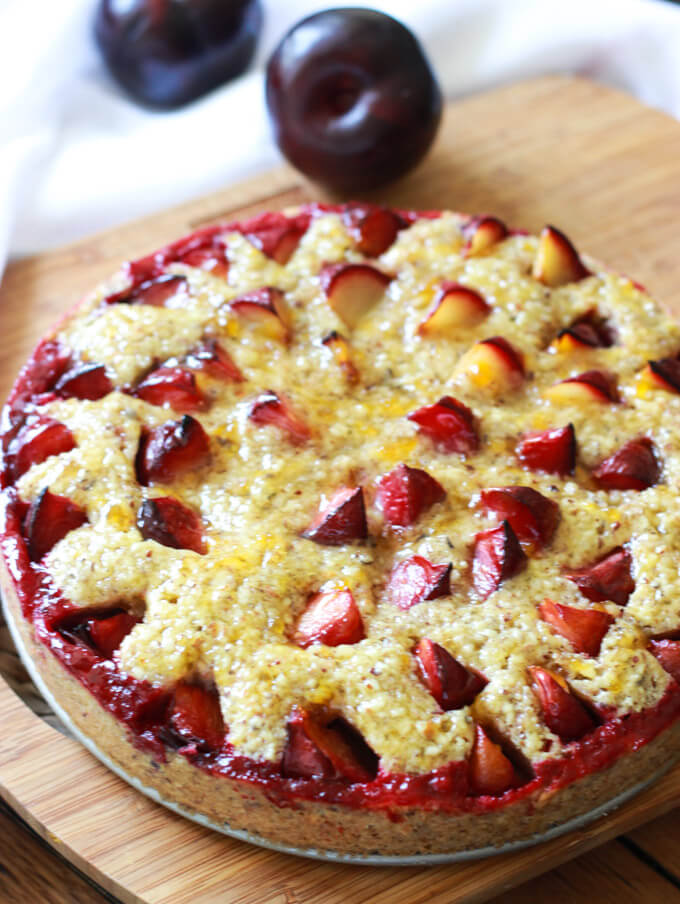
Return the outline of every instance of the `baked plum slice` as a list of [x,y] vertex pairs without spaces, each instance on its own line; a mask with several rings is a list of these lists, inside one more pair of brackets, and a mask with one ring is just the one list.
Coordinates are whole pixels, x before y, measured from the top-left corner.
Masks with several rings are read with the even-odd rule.
[[129,280],[128,288],[107,298],[106,302],[114,301],[118,298],[124,298],[144,283],[151,282],[164,275],[172,275],[182,279],[182,274],[167,274],[168,264],[179,263],[209,269],[210,258],[216,259],[219,264],[219,270],[224,267],[222,275],[226,278],[229,265],[225,240],[225,225],[209,225],[195,231],[144,257],[125,262],[122,274]]
[[185,365],[193,370],[203,371],[212,377],[227,382],[243,382],[245,378],[238,368],[225,348],[215,339],[208,339],[185,356],[184,361]]
[[310,218],[308,214],[301,214],[296,217],[288,217],[283,214],[275,212],[270,212],[255,219],[252,229],[246,222],[242,227],[246,239],[268,257],[283,265],[287,263],[297,248],[309,225]]
[[671,639],[650,640],[649,646],[649,650],[656,658],[664,670],[671,675],[674,680],[680,684],[680,641]]
[[420,675],[426,687],[444,711],[459,709],[472,703],[476,696],[488,683],[482,676],[464,667],[443,647],[427,638],[423,638],[418,643],[414,652]]
[[419,519],[421,515],[435,504],[443,500],[446,495],[444,488],[429,474],[424,470],[410,467],[402,463],[378,480],[376,500],[388,524],[397,527],[408,527]]
[[290,315],[284,300],[284,293],[278,288],[267,286],[244,294],[231,302],[230,307],[239,317],[252,324],[268,338],[283,343],[289,342],[290,336]]
[[548,225],[542,230],[539,240],[539,244],[532,271],[533,277],[548,286],[552,288],[581,280],[591,275],[590,271],[584,266],[576,250],[570,240],[560,231],[552,226]]
[[9,444],[6,457],[9,475],[12,481],[16,480],[34,465],[42,463],[49,457],[67,452],[75,447],[76,443],[72,433],[66,425],[45,414],[26,421]]
[[22,369],[20,373],[6,405],[2,407],[0,415],[0,434],[2,451],[7,451],[12,440],[31,417],[35,417],[35,407],[46,401],[52,401],[57,397],[53,390],[56,383],[60,377],[72,364],[72,354],[62,344],[54,340],[43,340],[35,349],[32,356]]
[[381,300],[390,281],[391,277],[370,264],[354,263],[338,263],[326,265],[321,271],[320,282],[330,307],[350,330],[357,327],[361,319]]
[[284,776],[290,778],[323,778],[344,780],[350,783],[369,783],[377,776],[378,758],[357,730],[342,718],[325,712],[319,712],[296,708],[292,712],[287,724],[288,738],[284,751],[281,768]]
[[302,536],[321,545],[336,546],[367,538],[368,532],[363,491],[361,487],[346,487],[338,490],[321,509]]
[[609,613],[595,609],[580,609],[545,599],[538,607],[542,619],[552,626],[555,631],[569,641],[573,649],[577,652],[592,656],[598,656],[603,638],[615,619]]
[[581,702],[570,690],[566,681],[552,671],[538,667],[531,667],[530,671],[532,688],[538,700],[547,727],[565,743],[579,739],[595,728],[597,724],[594,718]]
[[359,643],[365,635],[361,614],[351,591],[347,587],[315,593],[308,601],[295,626],[293,637],[294,642],[303,648],[317,643],[329,646]]
[[397,564],[391,572],[387,586],[387,594],[392,604],[403,610],[407,610],[423,601],[436,599],[449,595],[450,591],[450,578],[452,567],[451,563],[434,564],[424,557],[415,555]]
[[648,361],[640,376],[639,389],[660,389],[672,393],[680,393],[680,357],[670,357],[662,359]]
[[567,569],[564,573],[567,578],[575,583],[583,595],[593,602],[611,601],[624,606],[635,589],[635,582],[632,575],[632,559],[630,554],[624,547],[616,547],[603,557],[591,564],[575,569]]
[[199,422],[190,415],[186,414],[180,420],[167,422],[151,430],[142,430],[135,463],[138,481],[144,486],[152,482],[169,482],[188,471],[199,467],[207,461],[210,453],[208,436]]
[[181,682],[175,688],[169,719],[169,724],[174,734],[187,746],[195,746],[198,750],[219,751],[223,745],[225,734],[225,727],[217,693],[214,688],[207,688],[203,685]]
[[204,555],[207,551],[205,542],[203,524],[197,513],[173,497],[157,497],[144,500],[137,514],[137,526],[144,540],[153,540],[167,547],[178,549],[187,549]]
[[480,341],[467,350],[456,363],[455,372],[456,376],[465,376],[473,385],[486,392],[494,394],[501,394],[506,391],[518,389],[524,380],[525,374],[523,355],[501,336],[494,336]]
[[260,394],[251,404],[248,413],[249,418],[257,427],[272,426],[278,430],[294,445],[301,445],[307,442],[311,436],[310,429],[300,416],[293,411],[288,401],[270,389]]
[[229,261],[226,246],[216,240],[204,246],[189,249],[176,258],[178,262],[197,269],[201,269],[216,277],[226,280],[229,272]]
[[478,795],[498,796],[521,783],[511,760],[504,754],[500,745],[493,742],[482,726],[477,724],[475,728],[475,738],[468,766],[468,772],[471,789]]
[[367,257],[375,258],[385,252],[393,243],[398,233],[406,224],[395,212],[381,206],[365,203],[354,203],[346,206],[341,217],[354,241],[357,250]]
[[599,316],[595,310],[589,310],[559,332],[555,341],[555,346],[558,351],[565,352],[580,351],[595,348],[607,348],[614,345],[616,337],[614,329],[610,325],[603,317]]
[[507,238],[509,234],[507,227],[500,219],[492,216],[478,216],[467,221],[462,227],[462,231],[465,241],[462,251],[464,257],[476,256],[489,250],[495,245]]
[[106,659],[111,659],[124,639],[142,619],[128,612],[119,612],[103,617],[87,619],[86,628],[93,645]]
[[82,363],[68,370],[59,378],[54,387],[55,393],[64,398],[76,398],[84,400],[96,400],[102,398],[113,390],[113,385],[104,365],[95,363]]
[[78,645],[83,664],[93,665],[95,661],[91,651],[104,659],[111,660],[125,638],[142,619],[138,616],[118,606],[104,608],[72,611],[51,625],[70,643]]
[[190,369],[180,366],[162,366],[151,372],[140,382],[135,391],[136,396],[152,405],[163,407],[169,407],[178,412],[191,412],[206,407],[207,401],[197,384],[195,375]]
[[526,567],[527,558],[509,522],[505,519],[500,526],[478,533],[475,537],[473,553],[472,572],[473,586],[481,598],[485,599],[499,588],[503,582],[519,573]]
[[457,330],[470,327],[478,324],[487,317],[490,312],[491,308],[478,291],[454,282],[447,281],[441,285],[435,297],[433,305],[418,327],[418,334],[426,337],[449,336],[455,336]]
[[543,393],[545,398],[555,403],[576,405],[580,406],[594,402],[604,404],[620,402],[615,375],[602,370],[591,370],[563,380],[545,389]]
[[449,396],[444,396],[438,402],[421,408],[407,415],[408,419],[417,424],[419,432],[426,436],[442,451],[467,455],[477,450],[479,446],[479,439],[472,411],[462,403]]
[[576,439],[573,424],[569,423],[567,426],[528,434],[521,439],[516,449],[517,456],[521,463],[531,470],[557,474],[561,476],[567,476],[574,473],[576,461]]
[[519,542],[534,549],[541,549],[549,543],[556,531],[560,516],[558,504],[530,487],[522,486],[511,486],[507,487],[486,489],[481,492],[480,506],[486,514],[493,513],[501,521],[508,521]]
[[24,522],[24,532],[30,557],[34,561],[39,561],[62,539],[70,532],[89,522],[85,511],[66,497],[52,493],[48,488],[44,488],[29,506]]
[[323,752],[307,731],[307,722],[310,717],[302,710],[298,709],[293,712],[287,723],[287,740],[282,759],[281,768],[282,775],[287,778],[320,779],[328,779],[335,778],[337,774],[332,762]]
[[159,307],[171,306],[178,307],[185,303],[188,297],[187,281],[185,276],[164,273],[151,279],[145,280],[138,284],[109,296],[105,300],[105,304],[141,304]]
[[593,472],[593,477],[600,488],[610,490],[630,490],[643,491],[659,482],[661,471],[652,440],[647,437],[642,437],[628,442],[598,465]]

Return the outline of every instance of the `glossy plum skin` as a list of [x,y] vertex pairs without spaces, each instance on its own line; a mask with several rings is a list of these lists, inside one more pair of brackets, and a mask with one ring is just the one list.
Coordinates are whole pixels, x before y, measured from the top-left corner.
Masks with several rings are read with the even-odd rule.
[[94,23],[95,38],[111,74],[134,100],[152,108],[173,109],[192,101],[243,72],[252,59],[262,22],[261,0],[99,0]]
[[442,94],[419,42],[405,26],[389,16],[370,9],[340,8],[326,10],[302,20],[286,34],[268,62],[266,80],[266,101],[278,146],[291,163],[310,178],[340,192],[363,191],[388,182],[407,172],[423,157],[434,139],[441,117]]

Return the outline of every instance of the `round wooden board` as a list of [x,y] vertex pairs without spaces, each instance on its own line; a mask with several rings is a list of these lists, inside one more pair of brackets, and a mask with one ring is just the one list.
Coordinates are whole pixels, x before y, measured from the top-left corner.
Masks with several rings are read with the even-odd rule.
[[[481,901],[670,809],[680,801],[680,766],[620,810],[586,828],[533,848],[485,861],[434,867],[378,868],[319,863],[260,849],[210,832],[149,801],[111,773],[78,744],[44,723],[0,680],[0,794],[43,837],[87,875],[125,902],[207,904],[216,900],[236,904],[358,904],[362,902],[440,902]],[[672,310],[680,312],[680,257],[674,219],[680,204],[680,125],[623,95],[582,79],[544,78],[516,85],[450,105],[436,147],[423,167],[379,197],[395,206],[442,207],[499,214],[514,226],[535,230],[553,219],[580,245],[616,269],[632,274]],[[57,251],[10,265],[0,291],[4,341],[0,378],[0,396],[6,395],[14,375],[36,341],[62,311],[124,259],[153,249],[171,238],[216,218],[244,216],[269,207],[280,208],[319,195],[286,168],[244,184]]]

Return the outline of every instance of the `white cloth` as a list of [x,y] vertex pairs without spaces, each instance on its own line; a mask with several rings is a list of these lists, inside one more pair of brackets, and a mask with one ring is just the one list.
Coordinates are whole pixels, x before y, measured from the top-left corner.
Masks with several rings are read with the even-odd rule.
[[[91,21],[96,0],[0,0],[0,269],[7,253],[26,253],[56,245],[197,196],[275,165],[280,158],[271,138],[263,97],[263,68],[267,58],[291,23],[323,6],[310,0],[265,0],[265,24],[254,66],[248,74],[184,109],[173,113],[151,113],[129,102],[109,77],[94,46]],[[548,72],[579,72],[629,91],[647,103],[680,117],[680,7],[660,0],[417,0],[369,0],[368,4],[396,16],[412,28],[424,44],[446,95],[451,98],[503,82]]]

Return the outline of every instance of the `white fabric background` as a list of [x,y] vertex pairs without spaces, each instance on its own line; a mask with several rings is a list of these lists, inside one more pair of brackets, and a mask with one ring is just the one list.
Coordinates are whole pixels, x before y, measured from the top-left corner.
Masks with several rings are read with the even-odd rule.
[[[187,108],[174,113],[152,113],[135,106],[122,95],[101,64],[90,31],[95,0],[0,0],[0,269],[8,253],[25,253],[58,244],[207,192],[275,164],[279,157],[270,137],[263,99],[262,66],[286,29],[302,16],[324,6],[311,0],[264,0],[266,21],[254,68],[246,75]],[[680,118],[680,6],[654,0],[396,0],[351,4],[341,0],[334,5],[371,5],[397,16],[414,30],[425,46],[448,98],[502,82],[547,72],[579,72],[627,90],[646,102]]]

